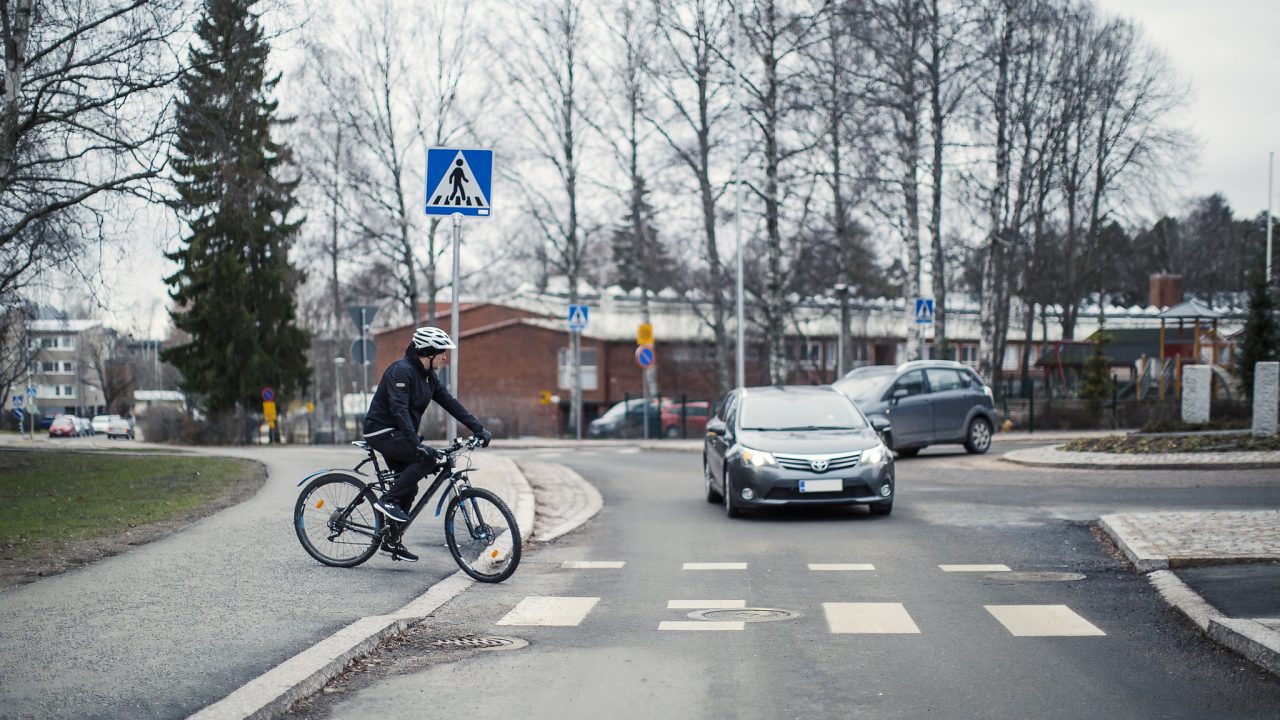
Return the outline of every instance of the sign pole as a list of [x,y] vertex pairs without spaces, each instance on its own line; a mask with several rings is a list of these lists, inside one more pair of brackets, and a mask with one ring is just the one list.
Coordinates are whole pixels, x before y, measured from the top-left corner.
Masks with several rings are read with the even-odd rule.
[[[460,392],[460,315],[459,311],[460,291],[460,232],[462,215],[456,212],[452,217],[452,272],[453,276],[451,310],[451,336],[458,347],[452,351],[450,383],[455,398]],[[458,437],[457,420],[450,415],[448,419],[448,427],[447,434],[450,439]]]
[[368,399],[369,379],[368,375],[369,359],[366,345],[365,344],[367,332],[366,309],[361,306],[361,321],[360,334],[362,350],[362,365],[363,375],[362,400],[362,406],[367,410],[369,401]]
[[1271,213],[1272,207],[1273,189],[1274,151],[1269,152],[1268,169],[1268,191],[1266,221],[1266,274],[1265,279],[1268,286],[1272,281],[1272,217]]

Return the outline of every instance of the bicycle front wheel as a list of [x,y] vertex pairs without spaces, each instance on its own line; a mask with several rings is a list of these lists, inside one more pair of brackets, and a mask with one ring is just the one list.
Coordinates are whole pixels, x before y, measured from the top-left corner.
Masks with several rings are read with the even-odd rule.
[[445,535],[450,552],[461,569],[477,581],[495,583],[502,582],[513,574],[521,559],[522,545],[519,529],[514,515],[502,499],[490,491],[479,488],[468,488],[449,502],[444,521]]
[[299,496],[294,510],[294,524],[297,537],[307,553],[323,564],[338,567],[354,567],[366,561],[376,553],[379,547],[382,519],[372,506],[373,495],[362,482],[348,476],[334,473],[322,476],[309,483]]

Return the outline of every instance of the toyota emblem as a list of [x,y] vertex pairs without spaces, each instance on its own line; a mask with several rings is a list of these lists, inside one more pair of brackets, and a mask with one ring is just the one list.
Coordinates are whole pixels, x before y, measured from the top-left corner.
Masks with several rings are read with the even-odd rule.
[[811,468],[816,472],[824,472],[828,467],[828,461],[824,459],[820,459],[811,461]]

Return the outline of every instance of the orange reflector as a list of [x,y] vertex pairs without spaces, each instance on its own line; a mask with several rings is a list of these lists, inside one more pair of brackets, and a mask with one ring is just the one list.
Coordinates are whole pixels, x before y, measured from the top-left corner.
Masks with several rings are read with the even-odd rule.
[[499,556],[499,551],[495,549],[491,553],[491,557],[496,560]]
[[322,499],[318,501],[316,505],[317,509],[322,509],[325,501]]

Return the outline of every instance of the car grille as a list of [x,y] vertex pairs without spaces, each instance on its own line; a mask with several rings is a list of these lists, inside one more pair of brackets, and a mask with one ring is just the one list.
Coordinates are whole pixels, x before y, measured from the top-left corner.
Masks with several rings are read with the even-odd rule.
[[[787,469],[814,472],[829,472],[851,468],[857,464],[861,456],[860,452],[846,454],[830,455],[795,455],[773,454],[776,460],[780,466]],[[823,470],[819,471],[812,466],[815,461],[824,461],[828,464]]]
[[838,492],[802,493],[795,487],[775,487],[766,492],[765,499],[770,500],[804,500],[813,501],[851,499],[860,497],[865,498],[876,494],[866,484],[845,479],[845,488]]

